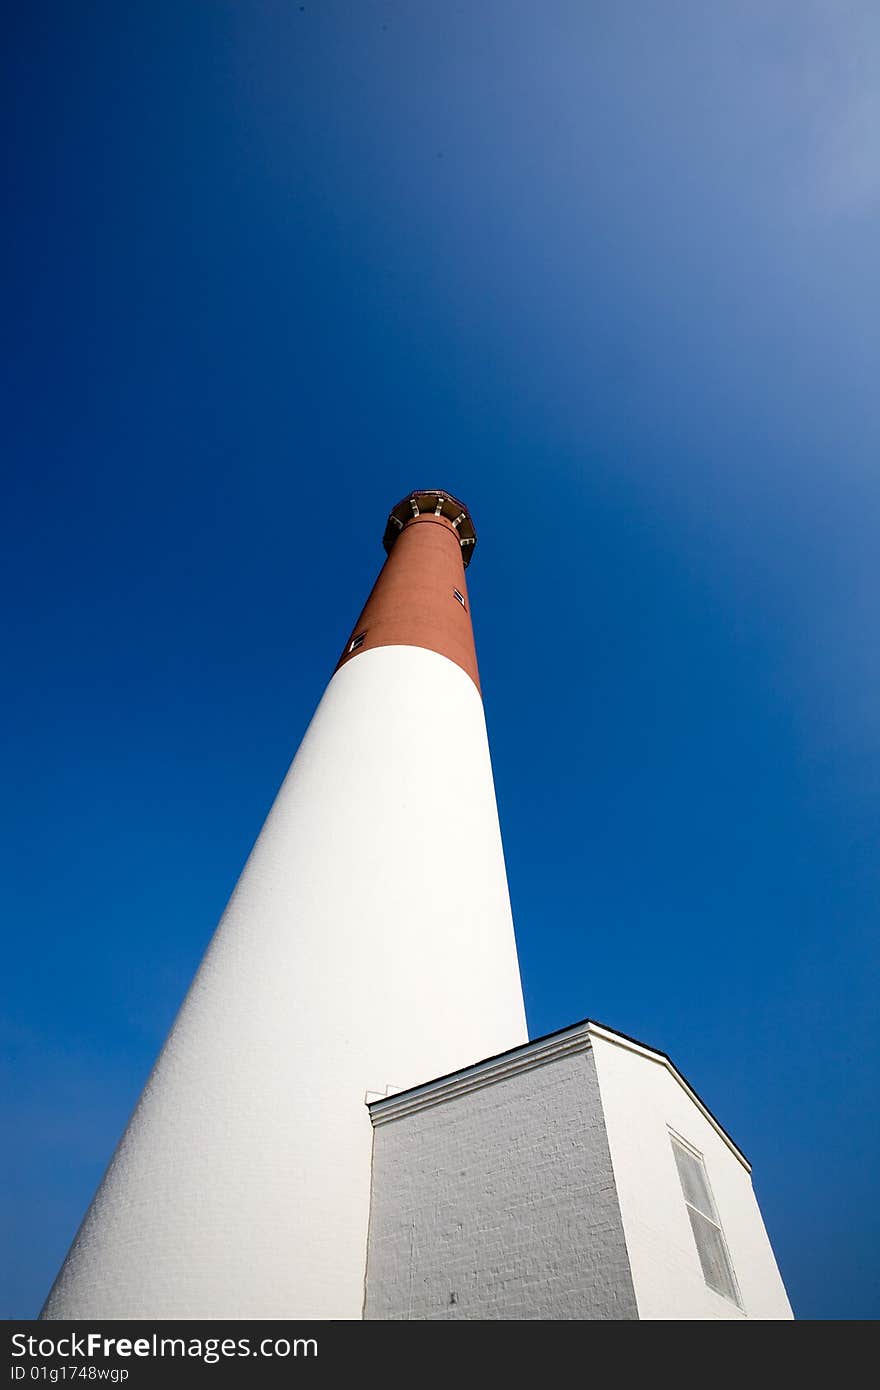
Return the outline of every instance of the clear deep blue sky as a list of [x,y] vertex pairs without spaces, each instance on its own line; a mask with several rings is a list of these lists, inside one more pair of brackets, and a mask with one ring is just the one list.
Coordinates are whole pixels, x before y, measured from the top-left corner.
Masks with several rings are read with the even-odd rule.
[[8,160],[4,245],[4,763],[5,1055],[11,1062],[3,1315],[34,1315],[72,1237],[381,561],[386,511],[413,486],[446,486],[472,506],[480,538],[469,578],[531,1034],[591,1016],[669,1052],[751,1158],[759,1200],[798,1316],[877,1317],[876,1019],[880,742],[877,555],[880,514],[880,160],[880,15],[874,2],[613,0],[310,0],[135,0],[53,5],[31,0],[8,15],[1,99]]

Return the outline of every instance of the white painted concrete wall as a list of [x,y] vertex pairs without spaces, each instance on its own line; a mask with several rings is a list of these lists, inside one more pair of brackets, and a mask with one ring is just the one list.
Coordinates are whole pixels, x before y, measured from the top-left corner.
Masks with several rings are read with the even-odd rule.
[[527,1035],[482,703],[470,678],[450,660],[422,648],[390,647],[366,651],[335,674],[302,742],[125,1134],[43,1310],[49,1318],[361,1318],[370,1190],[371,1127],[363,1094],[419,1083],[525,1041]]
[[[639,1315],[643,1319],[790,1319],[793,1315],[754,1194],[749,1171],[696,1102],[660,1061],[590,1028],[610,1150]],[[670,1126],[702,1154],[744,1305],[744,1312],[706,1286],[687,1213],[669,1136]]]
[[624,1320],[638,1317],[592,1053],[585,1039],[581,1050],[564,1052],[551,1044],[522,1049],[502,1067],[476,1067],[449,1087],[448,1099],[376,1124],[365,1318],[379,1320]]

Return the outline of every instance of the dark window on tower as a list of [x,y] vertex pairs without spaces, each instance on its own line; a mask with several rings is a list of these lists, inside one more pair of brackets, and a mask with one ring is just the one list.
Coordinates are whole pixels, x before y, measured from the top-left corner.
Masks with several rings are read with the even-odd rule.
[[464,597],[456,588],[453,591],[455,599],[464,607],[466,608],[466,605]]
[[709,1287],[742,1308],[742,1303],[726,1243],[702,1158],[676,1137],[670,1136],[686,1207],[705,1281]]
[[365,640],[366,634],[366,629],[355,636],[351,642],[348,649],[349,653],[353,652],[362,646]]

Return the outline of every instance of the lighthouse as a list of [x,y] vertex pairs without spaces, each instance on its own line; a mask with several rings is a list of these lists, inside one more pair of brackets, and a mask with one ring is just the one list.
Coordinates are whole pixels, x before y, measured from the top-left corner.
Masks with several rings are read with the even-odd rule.
[[391,511],[383,538],[387,557],[265,821],[186,997],[42,1311],[50,1319],[351,1319],[363,1317],[374,1132],[367,1104],[525,1043],[527,1032],[466,580],[477,537],[468,507],[442,490],[413,491]]
[[391,510],[383,537],[387,558],[355,625],[41,1315],[47,1319],[686,1320],[791,1319],[792,1311],[757,1202],[748,1158],[670,1057],[659,1049],[588,1017],[534,1040],[527,1033],[466,580],[477,536],[467,507],[444,491],[413,491]]

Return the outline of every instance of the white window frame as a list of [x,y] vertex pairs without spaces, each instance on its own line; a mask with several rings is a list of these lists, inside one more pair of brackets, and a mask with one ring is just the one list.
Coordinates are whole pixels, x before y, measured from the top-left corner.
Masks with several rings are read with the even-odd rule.
[[[693,1231],[693,1222],[689,1215],[689,1223],[700,1265],[707,1286],[714,1294],[737,1307],[741,1312],[745,1312],[742,1296],[710,1182],[704,1156],[695,1146],[667,1125],[673,1152],[673,1161],[686,1210],[695,1212],[699,1218],[715,1228],[717,1232],[733,1294],[717,1288],[709,1282],[700,1246]],[[711,1215],[688,1200],[675,1153],[676,1146],[700,1165],[711,1211]]]

